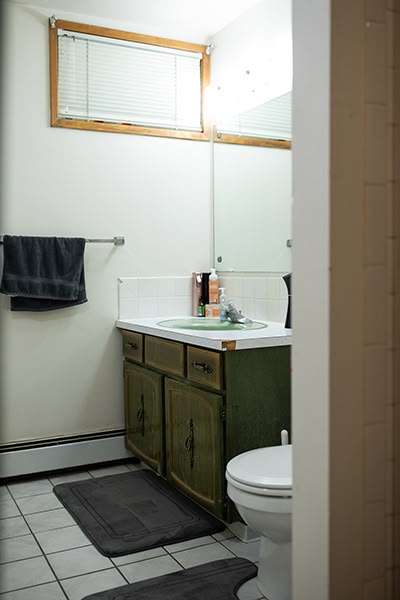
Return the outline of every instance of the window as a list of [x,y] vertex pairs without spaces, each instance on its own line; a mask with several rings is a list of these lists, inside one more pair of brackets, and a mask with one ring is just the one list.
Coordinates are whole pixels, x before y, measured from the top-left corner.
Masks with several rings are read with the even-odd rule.
[[204,100],[204,88],[209,82],[209,59],[205,46],[64,21],[50,19],[50,66],[51,126],[205,140],[209,140],[209,128],[205,121]]
[[288,92],[263,104],[241,113],[235,115],[226,120],[221,121],[215,128],[214,137],[215,141],[251,145],[256,145],[283,148],[291,148],[292,128],[292,92]]

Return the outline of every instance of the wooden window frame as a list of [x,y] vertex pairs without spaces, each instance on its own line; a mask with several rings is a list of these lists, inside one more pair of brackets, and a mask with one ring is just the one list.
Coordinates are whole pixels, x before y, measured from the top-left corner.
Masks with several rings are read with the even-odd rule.
[[283,149],[292,149],[292,142],[285,140],[271,139],[251,137],[229,134],[219,133],[215,125],[213,131],[213,141],[219,143],[226,143],[233,144],[254,146],[274,148]]
[[[52,127],[109,132],[124,133],[181,139],[210,141],[210,128],[205,109],[205,90],[210,82],[210,58],[206,51],[207,46],[163,38],[128,32],[120,30],[88,25],[62,20],[55,20],[50,17],[49,22],[50,76],[50,123]],[[202,113],[201,117],[203,129],[201,132],[163,128],[157,128],[124,124],[88,121],[73,119],[63,119],[58,116],[58,41],[57,28],[72,32],[88,34],[163,47],[202,53],[202,59],[200,63],[201,83],[201,95]]]

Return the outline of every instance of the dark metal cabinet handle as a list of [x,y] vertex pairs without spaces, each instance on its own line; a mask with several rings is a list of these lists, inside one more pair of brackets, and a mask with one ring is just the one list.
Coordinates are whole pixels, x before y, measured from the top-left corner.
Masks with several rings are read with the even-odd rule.
[[209,374],[213,373],[214,370],[209,364],[196,361],[192,361],[191,363],[192,367],[204,373]]
[[189,434],[185,441],[184,447],[185,446],[185,451],[189,452],[190,458],[190,465],[192,469],[194,465],[194,432],[193,419],[191,418],[189,422]]
[[137,412],[137,420],[141,425],[141,435],[144,436],[145,430],[144,411],[144,398],[142,393],[141,395],[140,404],[139,408]]
[[139,348],[138,344],[135,342],[126,342],[126,346],[127,346],[132,349],[134,350],[138,350]]

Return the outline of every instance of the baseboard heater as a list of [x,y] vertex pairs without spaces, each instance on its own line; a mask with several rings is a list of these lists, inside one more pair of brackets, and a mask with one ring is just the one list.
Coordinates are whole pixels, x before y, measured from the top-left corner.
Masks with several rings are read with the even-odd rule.
[[33,441],[5,445],[0,448],[0,478],[6,478],[76,467],[131,458],[132,454],[127,451],[124,444],[124,429],[113,430],[113,431]]

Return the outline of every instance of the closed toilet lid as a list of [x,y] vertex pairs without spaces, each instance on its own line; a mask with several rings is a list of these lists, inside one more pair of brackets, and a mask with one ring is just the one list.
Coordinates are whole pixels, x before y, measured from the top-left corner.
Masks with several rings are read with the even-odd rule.
[[292,488],[292,444],[269,447],[252,450],[239,455],[230,460],[227,465],[226,471],[233,482],[236,481],[249,487],[260,488],[275,490],[288,490]]

